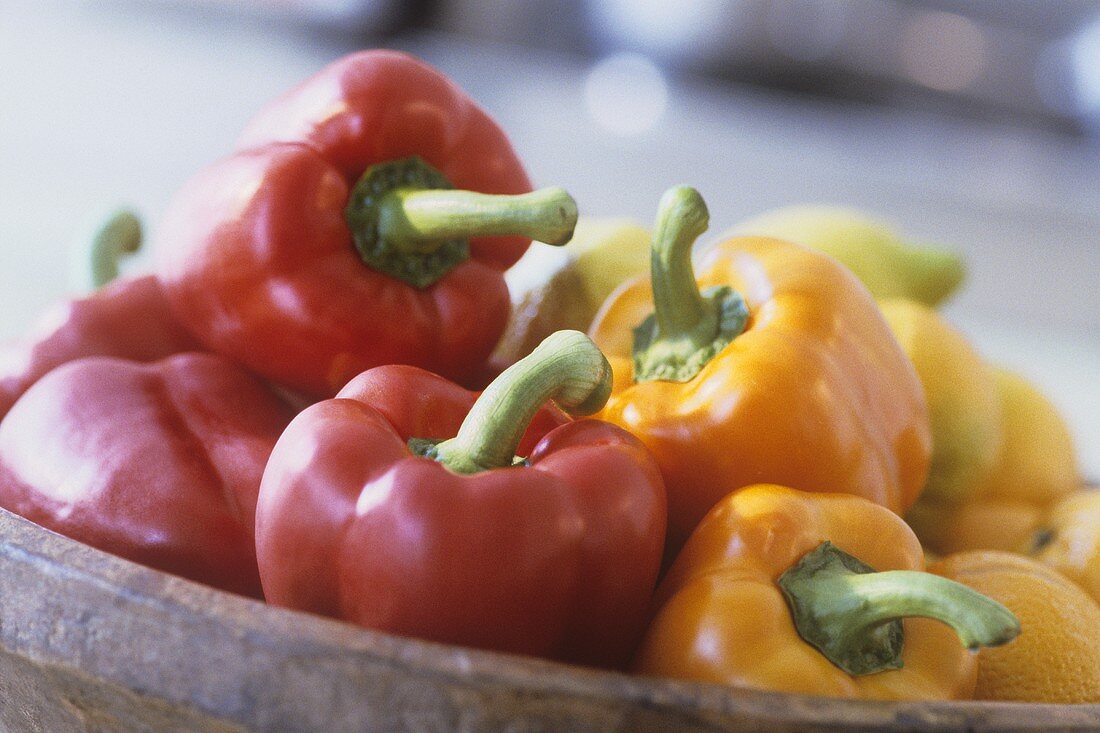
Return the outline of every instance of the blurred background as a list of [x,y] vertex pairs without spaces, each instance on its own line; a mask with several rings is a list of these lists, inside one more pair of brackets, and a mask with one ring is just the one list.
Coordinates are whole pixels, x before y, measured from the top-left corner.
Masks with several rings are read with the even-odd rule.
[[588,215],[626,215],[648,224],[663,189],[690,182],[709,200],[714,234],[748,216],[779,205],[804,202],[842,203],[877,213],[913,237],[954,247],[967,257],[972,279],[946,311],[987,357],[1023,371],[1051,395],[1074,425],[1086,472],[1100,478],[1100,6],[1100,0],[533,0],[0,0],[0,338],[16,337],[46,304],[70,292],[69,248],[120,203],[136,207],[153,229],[174,190],[200,167],[228,152],[242,126],[263,103],[344,53],[373,45],[406,49],[440,67],[484,105],[509,133],[537,185],[565,185]]

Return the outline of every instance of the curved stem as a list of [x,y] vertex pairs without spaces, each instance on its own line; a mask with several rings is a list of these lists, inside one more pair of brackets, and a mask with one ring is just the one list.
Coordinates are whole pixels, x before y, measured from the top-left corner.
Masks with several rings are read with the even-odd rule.
[[778,582],[791,607],[792,617],[799,635],[839,667],[856,676],[900,667],[903,638],[900,620],[907,617],[923,617],[938,620],[954,629],[965,647],[971,649],[1008,643],[1020,633],[1020,625],[1013,613],[999,603],[957,582],[929,573],[913,571],[892,571],[878,572],[827,542],[823,542],[779,578]]
[[655,226],[651,254],[651,275],[656,319],[660,338],[669,340],[684,337],[690,338],[699,330],[717,332],[717,318],[713,308],[708,309],[696,282],[692,265],[692,250],[695,240],[709,227],[709,212],[699,192],[688,186],[677,186],[666,192],[661,199]]
[[635,329],[633,346],[634,380],[638,382],[656,380],[685,382],[691,379],[732,340],[743,331],[748,319],[748,310],[742,297],[729,287],[712,288],[700,293],[692,265],[693,242],[708,228],[709,216],[705,202],[695,189],[679,185],[666,192],[660,202],[651,251],[651,277],[655,312]]
[[592,414],[604,406],[611,392],[611,368],[604,356],[588,337],[577,331],[558,331],[548,337],[526,357],[507,369],[490,384],[474,404],[454,438],[436,444],[428,454],[458,473],[473,473],[514,464],[516,449],[532,418],[547,400],[552,399],[564,410],[576,415]]
[[101,227],[92,239],[89,252],[90,282],[93,288],[99,288],[115,279],[120,274],[119,261],[124,255],[138,252],[142,243],[142,230],[140,220],[132,211],[122,210],[113,215]]
[[420,253],[433,250],[446,240],[482,236],[517,235],[554,245],[563,245],[571,239],[578,216],[575,200],[563,189],[552,187],[518,195],[495,195],[457,190],[396,189],[388,193],[378,201],[378,221],[379,235],[403,251]]
[[856,637],[865,636],[870,629],[888,621],[910,617],[924,617],[940,621],[955,630],[963,645],[973,650],[983,646],[996,646],[1008,642],[1019,633],[1019,625],[1014,615],[1001,604],[957,582],[930,573],[914,571],[886,571],[838,578],[823,590],[848,598],[859,607],[859,612],[845,613],[837,620],[842,636]]

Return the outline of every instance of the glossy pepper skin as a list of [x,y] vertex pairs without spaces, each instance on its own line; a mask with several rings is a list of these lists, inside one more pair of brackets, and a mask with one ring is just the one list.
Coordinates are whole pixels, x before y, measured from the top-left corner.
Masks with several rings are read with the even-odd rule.
[[1006,369],[994,366],[992,370],[1000,405],[1001,440],[992,466],[982,479],[967,487],[968,491],[950,501],[923,496],[906,517],[926,547],[942,554],[972,550],[995,550],[1024,552],[1031,546],[1053,506],[1082,486],[1082,480],[1077,463],[1074,442],[1068,426],[1054,404],[1025,377]]
[[373,166],[416,156],[433,166],[457,188],[491,194],[520,194],[531,190],[529,180],[503,132],[471,99],[438,71],[409,55],[381,50],[359,52],[337,61],[266,107],[243,133],[237,153],[201,171],[178,193],[161,227],[159,273],[175,313],[206,346],[235,359],[277,383],[317,398],[331,397],[350,379],[369,367],[394,363],[413,364],[462,381],[478,371],[500,336],[511,308],[502,272],[523,254],[531,240],[516,236],[470,239],[468,257],[431,286],[420,288],[367,266],[357,253],[345,211],[358,178]]
[[544,409],[535,419],[516,451],[528,464],[463,473],[409,450],[410,438],[448,438],[459,433],[477,396],[438,376],[411,367],[389,366],[369,370],[348,384],[336,399],[314,404],[295,419],[275,449],[263,481],[257,515],[257,548],[265,595],[274,604],[342,618],[370,628],[437,641],[604,666],[624,665],[638,637],[659,567],[665,520],[664,492],[658,469],[639,442],[617,427],[593,420],[562,422]]
[[[200,349],[198,343],[173,316],[158,281],[151,275],[108,282],[89,295],[56,304],[45,312],[28,334],[21,339],[0,346],[0,419],[7,414],[17,399],[49,371],[70,361],[89,356],[109,356],[143,362],[157,361],[174,354]],[[123,212],[112,218],[98,235],[94,244],[93,265],[112,274],[111,261],[119,249],[136,250],[140,242],[140,228],[134,215]],[[119,237],[130,240],[120,244]]]
[[0,425],[0,505],[47,528],[141,564],[244,595],[261,596],[253,538],[255,505],[263,469],[277,438],[292,416],[288,407],[258,380],[223,358],[208,354],[184,353],[148,365],[109,357],[93,357],[68,363],[50,372],[23,395]]
[[[923,557],[918,540],[898,516],[880,506],[852,495],[802,492],[774,485],[756,485],[736,491],[716,505],[695,531],[656,592],[653,618],[634,663],[635,672],[768,690],[838,697],[901,700],[939,700],[967,698],[975,686],[976,661],[949,626],[929,618],[910,618],[922,604],[921,613],[938,613],[933,606],[953,594],[952,605],[940,608],[946,621],[966,625],[981,617],[990,626],[978,632],[982,644],[1004,642],[1018,630],[1004,609],[953,585],[939,585],[939,579],[922,571]],[[877,571],[854,578],[897,579],[862,603],[852,597],[841,604],[834,620],[873,611],[886,598],[904,620],[899,659],[903,666],[856,674],[841,668],[801,636],[780,580],[826,541]],[[923,585],[926,598],[912,601],[903,594]],[[857,641],[878,632],[873,626],[852,638]],[[820,576],[811,579],[810,587],[820,584]]]
[[631,356],[634,329],[655,310],[652,283],[642,279],[620,289],[605,302],[589,333],[608,357],[615,376],[613,394],[599,417],[626,428],[641,439],[660,464],[669,496],[670,548],[676,550],[711,506],[734,489],[765,481],[809,491],[826,490],[863,496],[900,514],[914,502],[925,481],[931,447],[928,412],[919,381],[868,292],[849,271],[828,257],[781,240],[744,236],[719,242],[707,251],[691,273],[690,242],[706,228],[706,207],[691,189],[672,189],[663,200],[654,236],[655,249],[669,238],[679,238],[678,248],[666,270],[679,266],[684,280],[694,289],[728,286],[743,298],[746,314],[743,328],[687,381],[656,379],[638,382]]

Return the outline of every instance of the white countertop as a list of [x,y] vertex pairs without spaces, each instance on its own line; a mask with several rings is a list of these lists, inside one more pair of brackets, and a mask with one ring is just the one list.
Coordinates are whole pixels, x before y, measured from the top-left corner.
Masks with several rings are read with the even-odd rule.
[[[988,358],[1022,371],[1049,393],[1073,426],[1086,473],[1100,478],[1100,149],[1069,138],[997,125],[799,100],[761,91],[689,80],[672,82],[667,110],[652,128],[630,137],[614,134],[596,123],[586,107],[584,85],[590,66],[579,60],[507,47],[473,47],[451,38],[420,36],[397,43],[441,67],[483,103],[508,131],[537,183],[568,187],[586,214],[628,215],[648,223],[662,190],[675,183],[690,183],[701,190],[710,205],[714,233],[748,215],[784,203],[827,200],[883,213],[912,235],[951,244],[967,255],[972,280],[946,311]],[[32,0],[6,0],[0,8],[0,163],[0,338],[13,336],[49,302],[66,294],[67,249],[100,215],[126,203],[141,211],[153,227],[174,190],[199,167],[227,152],[246,120],[267,99],[358,44],[287,29],[165,11],[161,7]]]

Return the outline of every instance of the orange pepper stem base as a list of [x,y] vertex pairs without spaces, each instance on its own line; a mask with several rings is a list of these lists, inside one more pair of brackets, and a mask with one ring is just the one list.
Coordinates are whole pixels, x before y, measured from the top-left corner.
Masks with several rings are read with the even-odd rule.
[[908,617],[932,618],[948,625],[958,634],[963,645],[971,649],[1008,643],[1020,633],[1019,622],[1006,607],[960,584],[932,574],[914,571],[892,571],[878,572],[826,541],[810,552],[779,578],[778,582],[790,606],[793,621],[800,636],[838,667],[855,677],[901,667],[904,638],[901,619]]

